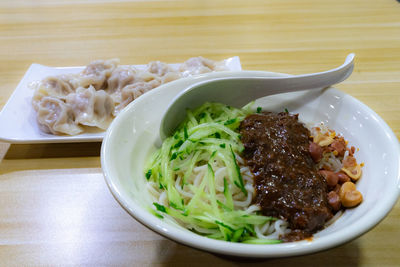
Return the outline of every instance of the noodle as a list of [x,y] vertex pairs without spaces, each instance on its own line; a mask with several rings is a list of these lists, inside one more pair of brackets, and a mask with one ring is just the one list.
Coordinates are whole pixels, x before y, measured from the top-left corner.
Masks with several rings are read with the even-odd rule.
[[153,212],[160,217],[166,216],[182,226],[199,234],[212,238],[236,242],[252,243],[256,242],[277,243],[282,241],[276,240],[283,233],[290,231],[286,222],[279,219],[260,215],[260,206],[251,204],[255,194],[253,174],[240,156],[243,149],[237,129],[241,120],[250,112],[245,109],[240,110],[214,103],[208,103],[193,111],[189,111],[187,120],[182,124],[173,137],[166,139],[161,148],[153,156],[146,166],[147,187],[154,202]]
[[[256,194],[254,182],[254,175],[241,156],[244,149],[238,129],[241,122],[250,112],[249,108],[237,109],[216,103],[206,103],[193,111],[188,111],[187,118],[178,128],[174,135],[166,139],[159,150],[154,153],[146,165],[147,189],[152,197],[153,203],[152,212],[158,217],[162,218],[166,217],[187,229],[204,236],[215,239],[255,244],[269,244],[280,243],[290,234],[294,236],[299,232],[290,230],[290,225],[294,225],[290,218],[286,220],[262,215],[260,204],[253,204]],[[344,143],[344,139],[325,127],[312,127],[311,132],[314,136],[314,144],[320,145],[325,149],[318,160],[314,162],[319,171],[339,172],[345,167],[344,159],[351,157],[355,150],[347,151],[340,150],[340,142]],[[337,209],[329,202],[330,207],[326,206],[328,214],[326,221],[321,222],[326,226],[330,225],[342,214],[342,210]],[[333,191],[340,187],[336,179],[336,184],[326,183],[327,187],[322,187],[323,192],[328,189],[332,200]],[[349,159],[347,168],[352,171],[354,167],[352,162],[356,163],[354,159]],[[331,219],[332,214],[331,209],[337,214]],[[302,231],[307,231],[302,228],[293,228]],[[327,196],[320,194],[326,200]],[[308,235],[312,234],[310,229]],[[337,146],[339,151],[335,150]]]

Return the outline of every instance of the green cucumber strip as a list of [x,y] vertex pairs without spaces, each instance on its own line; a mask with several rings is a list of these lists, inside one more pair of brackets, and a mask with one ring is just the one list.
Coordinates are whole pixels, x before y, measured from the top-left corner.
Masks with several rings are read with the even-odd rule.
[[145,176],[147,180],[149,180],[152,174],[152,170],[150,169],[146,172]]
[[217,123],[204,123],[190,129],[189,134],[191,140],[197,140],[211,135],[218,131],[221,131],[229,135],[231,138],[236,139],[238,138],[239,134],[235,132],[229,128],[221,124]]
[[242,149],[243,145],[240,143],[235,142],[231,140],[223,139],[208,138],[204,138],[200,141],[206,144],[210,144],[219,145],[219,146],[222,144],[227,145],[225,144],[231,145],[233,149],[239,151]]
[[189,151],[191,147],[192,148],[194,146],[193,143],[188,140],[187,140],[185,141],[184,141],[182,145],[179,148],[177,152],[182,153],[186,151]]
[[158,210],[162,212],[166,213],[166,207],[162,205],[155,202],[153,204],[156,208]]
[[253,214],[249,215],[242,211],[232,211],[230,212],[226,212],[221,215],[221,216],[224,220],[225,221],[233,221],[237,224],[251,224],[255,225],[264,224],[268,221],[274,220],[272,219],[274,218],[260,215],[255,215]]
[[215,157],[215,156],[217,152],[217,150],[214,150],[211,155],[210,158],[209,162],[210,161]]
[[209,199],[211,203],[212,209],[213,207],[213,212],[215,215],[219,215],[219,211],[216,197],[215,184],[215,174],[209,162],[207,165],[208,168],[207,175],[209,195]]
[[185,124],[184,129],[184,139],[187,140],[189,135],[188,134],[187,126]]
[[247,104],[243,107],[242,107],[241,111],[242,109],[243,113],[247,115],[253,113],[253,106],[255,102],[256,101],[253,101]]
[[234,153],[231,146],[230,145],[231,155],[232,153],[233,162],[235,167],[236,173],[237,178],[239,182],[239,187],[246,197],[248,193],[246,189],[245,190],[243,179],[241,174],[240,169],[237,163],[235,154]]
[[225,228],[226,229],[230,230],[232,232],[236,232],[234,231],[236,230],[231,227],[225,224],[224,223],[217,220],[215,222],[216,224],[221,226]]
[[230,191],[228,183],[225,177],[224,178],[224,192],[225,200],[225,204],[229,209],[233,210],[234,207],[232,195]]
[[232,209],[227,206],[223,203],[221,201],[217,200],[217,204],[223,209],[227,211],[232,211]]
[[160,155],[161,159],[160,166],[161,164],[160,181],[162,184],[167,183],[168,185],[168,182],[164,182],[164,181],[168,181],[169,167],[169,156],[171,148],[171,144],[173,140],[172,138],[169,138],[165,140],[162,146]]
[[197,151],[193,156],[187,169],[184,175],[182,182],[182,186],[185,185],[187,180],[191,174],[196,163],[199,156],[201,152]]
[[161,215],[155,212],[153,214],[157,217],[161,219],[165,218]]
[[234,180],[234,174],[233,165],[229,156],[229,153],[223,149],[219,149],[216,155],[216,158],[218,158],[223,161],[226,166],[229,175],[228,176],[230,182],[233,182]]
[[179,153],[175,152],[173,153],[172,154],[170,160],[171,161],[177,158],[178,154]]
[[175,209],[183,210],[184,208],[183,204],[183,200],[180,195],[178,191],[176,189],[173,182],[172,184],[171,182],[167,184],[168,191],[167,189],[167,195],[169,202],[172,207],[173,205]]
[[234,242],[238,242],[244,231],[244,228],[241,228],[237,230],[233,233],[231,241]]
[[[161,154],[162,154],[161,162],[162,166],[162,173],[163,177],[161,182],[167,186],[167,196],[170,203],[174,203],[175,205],[181,209],[183,209],[182,201],[183,203],[183,201],[178,192],[174,187],[175,181],[174,173],[169,166],[170,166],[170,162],[168,158],[171,150],[171,146],[173,142],[174,139],[170,138],[169,138],[165,140],[163,145]],[[171,158],[173,158],[172,155]]]
[[189,212],[192,210],[193,210],[193,206],[195,206],[199,200],[199,199],[204,191],[205,186],[207,181],[207,179],[203,179],[198,187],[198,188],[195,189],[193,185],[193,187],[191,187],[195,193],[194,194],[194,195],[187,205],[187,210],[188,208]]
[[[155,169],[157,169],[156,165],[157,166],[159,165],[160,161],[161,150],[157,150],[156,152],[152,154],[152,155],[146,162],[144,168],[147,171],[154,168]],[[153,171],[152,174],[157,173],[156,171]],[[150,177],[149,178],[150,180]]]
[[197,126],[198,124],[198,123],[195,117],[191,111],[189,110],[187,110],[187,114],[188,120],[189,121],[194,125],[192,126]]
[[172,147],[177,148],[178,148],[182,145],[184,141],[181,139]]
[[193,224],[199,223],[201,226],[206,228],[213,227],[214,224],[211,224],[207,222],[203,223],[204,222],[197,222],[195,218],[190,218],[190,217],[185,215],[178,211],[164,206],[154,202],[153,204],[156,208],[157,210],[167,214],[180,220],[186,223]]
[[164,217],[156,212],[157,211],[149,207],[146,209],[152,214],[161,219],[165,218]]

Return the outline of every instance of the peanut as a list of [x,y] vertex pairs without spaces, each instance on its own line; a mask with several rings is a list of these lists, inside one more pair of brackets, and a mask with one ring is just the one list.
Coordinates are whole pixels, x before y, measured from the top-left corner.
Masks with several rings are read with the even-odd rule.
[[330,193],[329,191],[327,198],[328,196],[328,202],[332,209],[336,211],[340,209],[341,203],[340,199],[338,195],[335,191],[331,191]]
[[361,166],[358,164],[354,166],[350,166],[342,168],[341,170],[347,174],[352,180],[358,180],[361,176],[362,172],[361,170]]
[[339,191],[339,195],[342,205],[347,208],[354,207],[361,203],[363,199],[362,195],[356,188],[355,184],[351,182],[345,182],[341,187]]
[[314,162],[318,162],[322,159],[322,155],[323,151],[322,147],[317,144],[313,142],[311,142],[309,146],[309,151]]
[[349,182],[350,180],[350,179],[346,174],[342,172],[338,172],[337,174],[339,178],[339,183],[342,184],[346,182]]
[[328,186],[333,187],[335,187],[338,183],[339,178],[337,174],[331,171],[323,170],[321,170],[319,171],[322,176],[324,176],[327,182]]
[[313,137],[313,142],[321,146],[322,147],[330,145],[334,140],[331,136],[327,134],[323,134],[320,132],[319,131],[317,135]]

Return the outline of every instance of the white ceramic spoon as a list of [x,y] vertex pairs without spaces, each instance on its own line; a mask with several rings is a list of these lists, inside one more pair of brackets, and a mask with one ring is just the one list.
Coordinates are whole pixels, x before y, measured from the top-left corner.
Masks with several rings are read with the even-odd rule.
[[344,80],[351,75],[354,65],[354,54],[352,53],[346,57],[344,64],[336,68],[323,72],[284,77],[271,77],[249,78],[228,77],[210,80],[194,84],[187,88],[174,98],[168,107],[161,121],[160,135],[163,140],[168,136],[172,135],[177,126],[185,119],[186,109],[192,109],[197,107],[208,101],[211,102],[218,102],[239,108],[250,102],[261,97],[276,94],[304,90],[325,88],[338,83]]

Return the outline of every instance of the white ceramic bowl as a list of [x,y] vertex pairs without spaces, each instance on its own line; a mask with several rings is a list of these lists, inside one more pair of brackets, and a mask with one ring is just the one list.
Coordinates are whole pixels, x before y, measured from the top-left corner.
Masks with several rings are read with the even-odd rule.
[[357,184],[357,188],[363,194],[364,200],[361,205],[353,209],[348,209],[334,224],[315,234],[313,240],[271,245],[255,245],[225,242],[202,237],[164,219],[160,219],[148,212],[147,207],[152,206],[152,201],[145,187],[144,164],[147,157],[160,146],[159,132],[160,120],[170,101],[181,91],[191,84],[213,78],[230,77],[247,77],[278,76],[283,74],[264,72],[244,71],[242,72],[221,72],[183,79],[166,84],[147,93],[136,100],[120,113],[110,126],[104,139],[101,151],[101,162],[107,185],[116,199],[127,212],[144,225],[166,237],[190,246],[216,253],[249,257],[279,257],[306,254],[330,248],[347,242],[367,232],[382,220],[395,204],[400,192],[400,163],[399,142],[387,124],[372,110],[354,98],[333,88],[315,91],[290,93],[267,97],[257,100],[255,106],[261,106],[265,110],[282,112],[286,107],[290,112],[300,113],[300,120],[314,125],[322,122],[343,135],[351,144],[360,149],[356,154],[357,161],[365,163],[362,177]]

